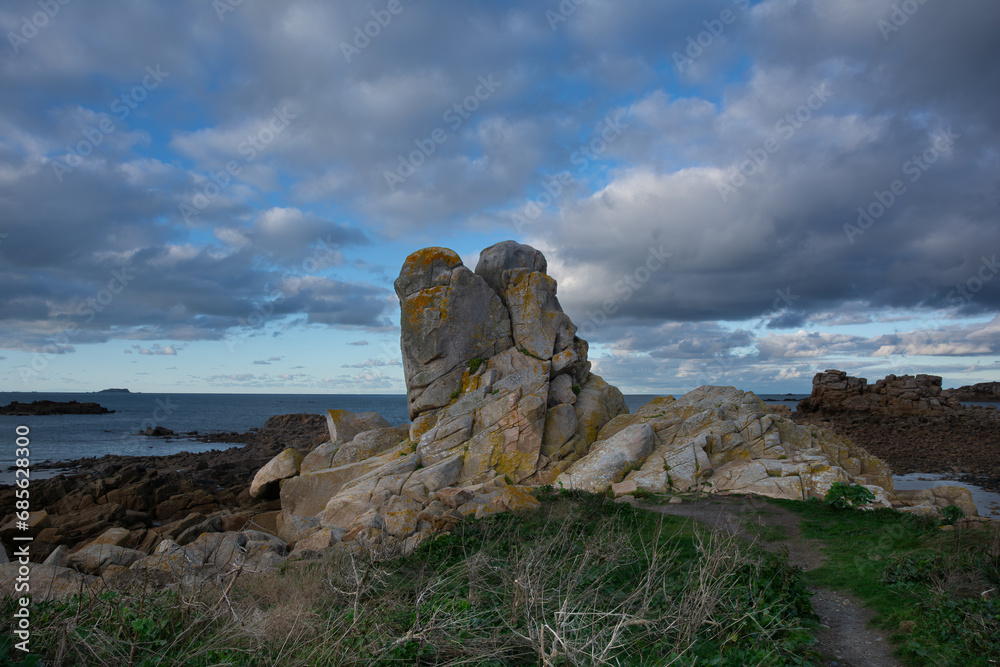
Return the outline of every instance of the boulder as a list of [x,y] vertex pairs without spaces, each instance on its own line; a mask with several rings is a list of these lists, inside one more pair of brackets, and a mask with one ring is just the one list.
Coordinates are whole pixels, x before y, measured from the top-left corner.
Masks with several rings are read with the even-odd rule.
[[510,281],[509,271],[516,269],[524,270],[528,273],[536,273],[547,274],[547,261],[542,253],[533,247],[509,240],[492,245],[481,252],[475,271],[477,275],[481,276],[495,293],[503,298],[507,291]]
[[951,486],[940,486],[929,489],[901,491],[896,491],[893,498],[895,506],[900,509],[920,513],[927,513],[938,514],[942,508],[954,505],[962,509],[964,516],[969,517],[977,517],[979,514],[972,498],[971,492],[963,487]]
[[302,534],[314,528],[319,526],[319,519],[315,516],[296,516],[283,509],[277,516],[276,525],[276,532],[277,536],[289,543],[296,541]]
[[560,450],[564,444],[570,440],[577,432],[579,424],[576,412],[572,405],[567,403],[562,403],[549,409],[545,423],[542,453],[550,457]]
[[303,516],[313,516],[324,510],[329,500],[337,494],[343,487],[372,469],[374,464],[366,462],[357,462],[301,475],[290,479],[281,487],[280,494],[282,510],[294,515]]
[[374,429],[390,427],[390,424],[379,414],[374,412],[354,413],[340,409],[330,409],[326,416],[329,435],[332,443],[343,443],[350,442],[357,434]]
[[136,561],[146,557],[146,554],[137,550],[105,544],[92,544],[68,556],[68,566],[87,574],[96,575],[101,573],[107,567],[111,565],[118,565],[127,567]]
[[48,555],[43,564],[46,565],[58,567],[68,567],[69,561],[68,562],[69,550],[66,545],[60,545]]
[[[45,529],[52,525],[50,515],[44,510],[37,510],[29,513],[25,524],[27,533],[32,537],[36,537]],[[21,522],[14,517],[0,528],[0,539],[8,543],[13,543],[13,536],[23,536],[25,533],[25,529],[19,526]]]
[[301,465],[304,457],[294,449],[288,448],[276,456],[256,473],[250,487],[250,495],[254,498],[259,498],[274,492],[280,481],[299,475]]
[[104,545],[125,547],[131,544],[133,540],[131,532],[121,527],[110,527],[100,535],[89,542],[86,546],[99,545]]
[[349,442],[340,447],[332,456],[330,468],[346,464],[358,462],[383,453],[397,447],[408,439],[409,433],[409,424],[397,427],[381,428],[369,430],[358,434]]
[[329,528],[316,526],[305,533],[297,540],[291,553],[292,556],[299,556],[306,552],[322,552],[340,541],[343,533]]
[[[618,470],[612,462],[602,467],[609,473],[599,480],[604,483],[634,481],[638,490],[661,493],[698,491],[743,493],[790,499],[823,498],[833,482],[857,483],[881,490],[879,505],[887,506],[892,490],[891,472],[883,462],[828,430],[802,426],[769,411],[763,401],[751,393],[728,387],[700,387],[677,399],[666,397],[655,399],[632,415],[621,415],[610,420],[603,426],[590,452],[567,469],[560,478],[564,484],[584,466],[591,475],[595,465],[591,462],[604,448],[603,443],[644,425],[653,430],[655,447],[647,456],[633,458],[633,469],[621,480],[615,478]],[[622,493],[626,487],[619,484],[612,489]]]
[[640,468],[654,448],[655,438],[652,428],[647,423],[637,423],[625,428],[607,439],[595,442],[588,453],[572,465],[556,479],[556,483],[562,487],[599,493],[605,491],[614,483],[621,482],[628,473],[635,469]]
[[313,472],[332,467],[333,457],[343,444],[343,442],[338,440],[324,442],[315,448],[305,456],[300,468],[300,473],[303,474]]

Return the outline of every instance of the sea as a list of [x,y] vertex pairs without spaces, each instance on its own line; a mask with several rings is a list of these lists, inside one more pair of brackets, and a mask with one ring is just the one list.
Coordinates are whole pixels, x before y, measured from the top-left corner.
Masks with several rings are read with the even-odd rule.
[[[0,484],[11,484],[14,478],[15,453],[18,427],[28,427],[30,463],[55,462],[110,454],[135,456],[172,454],[184,451],[195,453],[239,445],[226,443],[204,443],[181,435],[195,431],[199,434],[245,432],[264,425],[270,416],[297,413],[325,414],[328,409],[343,409],[353,412],[378,412],[393,426],[409,422],[404,395],[272,394],[226,394],[90,392],[84,393],[0,392],[0,407],[12,402],[27,403],[37,400],[95,402],[115,413],[95,415],[56,415],[21,417],[0,415]],[[632,413],[650,401],[655,395],[626,395],[626,403]],[[153,438],[138,433],[157,425],[173,430],[177,437]],[[761,398],[794,406],[802,396],[761,394]],[[59,474],[59,470],[36,469],[32,478],[43,478]]]
[[[329,409],[343,409],[353,412],[377,412],[393,425],[409,422],[404,395],[272,394],[206,394],[176,393],[168,394],[111,392],[83,393],[0,392],[0,406],[13,402],[28,403],[38,400],[96,402],[115,413],[99,415],[60,415],[21,417],[0,415],[0,485],[13,484],[18,432],[28,428],[30,463],[56,462],[109,454],[139,456],[172,454],[184,451],[198,452],[237,446],[229,443],[205,443],[183,436],[187,433],[240,433],[263,426],[270,416],[297,413],[323,414]],[[973,487],[980,513],[1000,517],[1000,495]],[[909,475],[896,478],[902,489],[956,483],[940,476]],[[787,405],[793,409],[806,394],[757,394],[770,405]],[[157,425],[173,430],[177,437],[153,438],[139,435],[140,431]],[[632,394],[624,397],[629,410],[633,413],[656,396]],[[66,471],[55,469],[32,469],[31,479],[44,479]],[[982,407],[999,404],[977,403]]]

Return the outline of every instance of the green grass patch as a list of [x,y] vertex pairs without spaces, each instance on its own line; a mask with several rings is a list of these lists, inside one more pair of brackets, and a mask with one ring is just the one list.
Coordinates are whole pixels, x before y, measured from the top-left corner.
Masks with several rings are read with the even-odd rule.
[[[472,665],[486,666],[585,665],[767,665],[808,664],[814,621],[800,574],[782,559],[726,534],[694,527],[691,521],[641,510],[594,495],[545,487],[536,491],[543,505],[534,511],[466,521],[405,557],[390,550],[352,554],[334,550],[318,561],[284,563],[276,572],[240,575],[232,585],[190,587],[179,592],[142,593],[142,587],[33,605],[32,646],[45,664],[172,665]],[[0,611],[10,617],[12,600]]]
[[873,623],[887,631],[899,645],[899,655],[912,665],[995,665],[1000,650],[1000,531],[995,527],[990,531],[962,528],[949,532],[941,530],[939,521],[888,509],[862,510],[840,510],[819,501],[800,502],[772,500],[802,516],[802,536],[825,541],[828,562],[804,576],[821,586],[853,592],[878,614]]

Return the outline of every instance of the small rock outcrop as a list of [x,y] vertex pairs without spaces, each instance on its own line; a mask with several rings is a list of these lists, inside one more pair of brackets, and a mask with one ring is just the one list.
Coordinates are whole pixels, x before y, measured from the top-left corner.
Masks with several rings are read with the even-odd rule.
[[1000,382],[993,381],[964,386],[951,390],[951,394],[956,400],[970,402],[995,402],[1000,401]]
[[958,409],[962,407],[949,391],[942,391],[942,377],[923,374],[897,376],[891,374],[871,385],[863,378],[848,376],[846,372],[833,369],[814,375],[811,396],[799,402],[798,410],[805,413],[818,412],[828,413],[859,412],[877,413],[898,416],[904,416],[932,411],[942,411]]

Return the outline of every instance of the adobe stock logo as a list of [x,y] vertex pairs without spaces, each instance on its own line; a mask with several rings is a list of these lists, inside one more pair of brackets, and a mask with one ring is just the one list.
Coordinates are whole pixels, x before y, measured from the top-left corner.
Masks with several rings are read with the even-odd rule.
[[996,254],[989,258],[983,256],[978,271],[964,282],[957,284],[955,289],[950,291],[946,297],[949,304],[956,306],[961,306],[971,301],[984,287],[990,281],[1000,272]]
[[[82,130],[83,139],[74,144],[67,145],[64,159],[55,158],[51,162],[53,171],[59,182],[68,174],[84,163],[86,157],[92,154],[103,142],[106,136],[112,134],[118,129],[114,121],[108,117],[103,117],[96,126]],[[112,100],[109,106],[110,111],[116,115],[123,123],[139,105],[147,99],[152,91],[156,90],[171,73],[162,70],[160,64],[154,66],[147,66],[143,77],[140,82],[124,93]]]
[[435,128],[424,137],[414,140],[415,149],[404,155],[398,155],[398,167],[394,170],[384,170],[383,176],[387,186],[391,192],[395,192],[398,186],[404,183],[420,169],[437,151],[439,146],[447,142],[450,135],[455,134],[472,115],[487,101],[492,97],[503,84],[491,74],[478,77],[476,88],[467,96],[445,109],[441,117],[448,126],[449,130],[439,127]]
[[11,32],[7,34],[8,41],[14,54],[18,54],[22,46],[38,35],[40,31],[47,27],[52,19],[60,12],[62,6],[68,5],[71,0],[38,0],[37,5],[41,10],[34,13],[30,16],[22,16],[19,32]]
[[[886,190],[876,189],[873,193],[873,200],[866,206],[857,207],[858,216],[856,224],[844,223],[843,228],[850,244],[854,244],[857,237],[862,235],[880,219],[909,191],[905,182],[901,178],[891,181]],[[931,145],[920,154],[915,154],[901,166],[902,173],[909,177],[910,183],[916,183],[943,155],[947,154],[961,135],[954,133],[950,126],[934,133]]]

